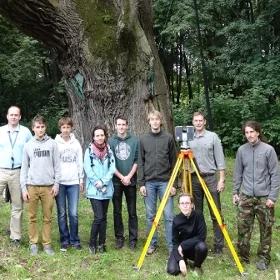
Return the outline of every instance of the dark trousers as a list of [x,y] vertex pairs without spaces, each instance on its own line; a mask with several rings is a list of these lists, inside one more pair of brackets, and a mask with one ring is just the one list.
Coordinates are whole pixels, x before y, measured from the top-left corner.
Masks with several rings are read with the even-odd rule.
[[[197,176],[193,175],[192,178],[193,195],[194,199],[195,209],[200,211],[203,212],[204,191],[199,181]],[[203,178],[208,188],[210,193],[212,196],[218,210],[221,215],[222,219],[223,219],[221,212],[221,209],[220,194],[217,190],[217,180],[215,174],[210,176],[203,177]],[[209,203],[207,199],[208,206],[210,213],[212,221],[214,234],[214,249],[222,249],[224,246],[224,238],[219,225],[217,221]]]
[[177,249],[172,251],[169,257],[168,263],[167,266],[167,272],[172,275],[178,275],[180,272],[179,261],[183,259],[186,263],[187,264],[187,259],[194,261],[194,266],[197,267],[201,267],[202,263],[203,263],[207,256],[208,250],[205,242],[200,241],[202,242],[197,243],[193,248],[191,248],[187,251],[183,251],[183,258],[181,257],[178,258],[178,254]]
[[114,185],[113,203],[114,221],[114,227],[115,235],[116,239],[124,239],[124,228],[122,216],[122,198],[124,193],[126,200],[127,207],[128,213],[128,220],[129,238],[129,242],[136,242],[138,238],[138,220],[136,210],[136,186]]
[[108,208],[110,199],[100,200],[94,199],[90,199],[91,204],[94,214],[94,218],[91,229],[90,240],[89,245],[92,247],[97,247],[97,241],[99,245],[101,245],[105,244],[106,238],[107,217]]

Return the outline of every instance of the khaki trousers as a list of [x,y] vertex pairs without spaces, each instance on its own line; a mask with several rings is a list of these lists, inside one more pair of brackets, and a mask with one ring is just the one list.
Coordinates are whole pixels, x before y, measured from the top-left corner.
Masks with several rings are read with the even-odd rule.
[[11,208],[10,231],[10,238],[13,240],[17,239],[20,240],[21,238],[21,227],[23,211],[23,203],[21,194],[20,181],[20,169],[9,170],[7,169],[1,169],[0,167],[0,194],[2,194],[5,187],[8,186],[11,196]]
[[38,227],[37,222],[37,215],[38,205],[39,201],[41,201],[43,217],[42,226],[42,245],[46,245],[51,243],[51,233],[52,215],[52,211],[54,203],[54,198],[51,193],[52,186],[35,186],[31,185],[33,186],[28,186],[28,192],[30,197],[28,203],[27,202],[28,207],[29,227],[29,234],[30,244],[37,244],[39,239]]

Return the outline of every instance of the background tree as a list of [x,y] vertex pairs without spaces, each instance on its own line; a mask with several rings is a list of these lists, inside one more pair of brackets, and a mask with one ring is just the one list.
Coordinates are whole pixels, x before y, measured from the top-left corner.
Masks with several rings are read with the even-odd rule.
[[89,141],[92,128],[96,123],[105,123],[112,129],[115,116],[122,114],[127,115],[130,120],[130,127],[134,132],[141,133],[147,129],[146,112],[154,108],[158,109],[164,113],[164,124],[170,131],[172,127],[172,118],[170,109],[168,88],[163,70],[159,60],[153,36],[152,12],[151,1],[147,0],[138,1],[134,0],[116,1],[118,0],[90,1],[78,0],[74,1],[38,0],[19,1],[15,0],[0,0],[0,13],[6,17],[27,34],[41,41],[53,50],[57,54],[56,59],[64,79],[67,94],[69,101],[70,112],[76,124],[77,132],[84,144]]

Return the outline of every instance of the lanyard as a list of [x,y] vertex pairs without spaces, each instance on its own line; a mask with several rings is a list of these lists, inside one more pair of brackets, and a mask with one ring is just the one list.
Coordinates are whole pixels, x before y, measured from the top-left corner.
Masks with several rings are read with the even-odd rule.
[[15,144],[18,136],[19,131],[16,131],[16,136],[13,142],[12,139],[10,131],[8,131],[10,143],[13,151],[13,149]]

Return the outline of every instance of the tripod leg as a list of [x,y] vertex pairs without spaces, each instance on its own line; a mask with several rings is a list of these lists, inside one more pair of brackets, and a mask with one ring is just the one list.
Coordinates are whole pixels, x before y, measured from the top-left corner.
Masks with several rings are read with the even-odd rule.
[[152,226],[143,249],[136,266],[136,270],[140,270],[144,261],[147,251],[158,224],[163,212],[165,206],[169,197],[170,193],[170,191],[173,185],[182,163],[184,156],[181,152],[178,157],[174,168],[172,172],[171,176],[160,204],[157,212]]
[[212,196],[207,187],[204,181],[200,175],[196,166],[192,158],[190,158],[191,163],[194,170],[197,176],[205,194],[209,203],[218,223],[227,243],[231,253],[239,270],[240,273],[243,274],[244,270],[234,247],[227,231],[226,226],[227,225],[223,224],[221,216],[214,201]]

